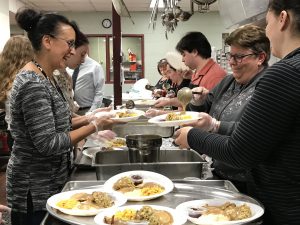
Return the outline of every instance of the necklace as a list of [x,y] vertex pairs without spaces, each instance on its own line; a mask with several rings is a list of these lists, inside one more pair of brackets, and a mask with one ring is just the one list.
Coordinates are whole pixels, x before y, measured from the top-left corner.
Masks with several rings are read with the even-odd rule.
[[52,82],[46,74],[46,73],[38,63],[34,60],[31,61],[35,64],[35,65],[41,72],[43,75],[50,83],[58,92],[65,102],[66,100],[63,93],[61,89],[55,80],[54,78],[53,80],[53,84]]

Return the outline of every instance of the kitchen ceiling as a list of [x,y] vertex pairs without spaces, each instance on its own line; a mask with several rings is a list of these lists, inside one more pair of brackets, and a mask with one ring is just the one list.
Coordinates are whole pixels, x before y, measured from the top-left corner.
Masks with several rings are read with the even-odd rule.
[[[112,11],[112,0],[45,0],[17,0],[22,3],[28,7],[33,8],[44,11],[53,11],[60,12],[58,11],[79,12],[91,12],[108,11],[108,12]],[[149,17],[152,10],[152,8],[149,8],[151,0],[123,0],[127,7],[130,12],[138,12],[149,11]],[[184,11],[190,11],[190,0],[180,0],[178,4]],[[10,24],[15,25],[16,23],[15,18],[15,14],[12,12],[10,12]],[[218,11],[218,3],[216,2],[210,5],[210,11]],[[194,11],[197,12],[197,7],[198,6],[194,5]]]
[[[112,11],[112,0],[46,0],[48,1],[42,0],[18,0],[27,6],[36,8],[40,10],[51,11],[68,11],[72,12],[83,11],[93,11],[91,12],[100,11]],[[123,0],[127,7],[130,12],[139,11],[152,11],[149,7],[151,0]],[[184,10],[190,10],[190,0],[181,0],[178,5]],[[217,1],[210,6],[210,11],[218,11],[218,6]],[[195,11],[197,11],[197,6],[195,6]]]

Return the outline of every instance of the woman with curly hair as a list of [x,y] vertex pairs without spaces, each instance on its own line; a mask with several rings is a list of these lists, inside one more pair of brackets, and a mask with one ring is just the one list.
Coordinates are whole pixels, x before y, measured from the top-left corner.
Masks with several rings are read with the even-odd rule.
[[33,50],[30,42],[28,38],[22,35],[18,35],[10,38],[6,43],[2,52],[0,56],[0,108],[3,109],[3,113],[5,113],[5,120],[7,124],[8,144],[10,151],[12,148],[13,140],[10,134],[10,126],[11,120],[9,104],[10,96],[10,92],[16,75],[22,67],[31,60],[33,59]]

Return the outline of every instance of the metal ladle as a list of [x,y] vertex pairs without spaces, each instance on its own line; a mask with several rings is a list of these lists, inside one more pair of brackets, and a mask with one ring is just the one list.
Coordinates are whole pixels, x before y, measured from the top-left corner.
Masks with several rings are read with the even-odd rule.
[[186,107],[191,100],[192,98],[192,90],[190,88],[186,87],[185,87],[181,89],[180,89],[177,94],[177,98],[180,102],[183,108],[183,113],[185,113],[185,111]]
[[126,108],[127,109],[132,109],[136,106],[135,105],[134,101],[130,100],[126,101],[126,103],[120,106],[120,109]]

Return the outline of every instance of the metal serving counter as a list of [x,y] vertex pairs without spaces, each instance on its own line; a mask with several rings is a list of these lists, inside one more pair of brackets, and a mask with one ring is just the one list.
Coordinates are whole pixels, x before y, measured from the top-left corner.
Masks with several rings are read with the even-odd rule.
[[[185,180],[173,180],[175,188],[172,192],[166,195],[156,199],[144,202],[142,204],[148,204],[166,206],[174,208],[181,203],[187,201],[200,199],[217,198],[237,200],[254,203],[260,205],[260,203],[253,199],[245,195],[238,193],[236,189],[231,182],[222,180],[195,180],[191,181]],[[68,224],[89,225],[97,225],[94,221],[94,216],[90,217],[79,217],[67,215],[60,212],[52,208],[47,205],[47,209],[49,213],[44,219],[40,225],[64,225]],[[103,187],[104,181],[70,181],[64,187],[63,191],[75,190],[79,189]],[[140,203],[134,202],[127,202],[126,205],[131,205],[138,204]],[[186,222],[185,225],[189,225],[193,223],[190,222]],[[257,221],[250,224],[260,224]]]
[[[166,164],[170,164],[172,168],[178,167],[177,171],[182,170],[179,177],[172,177],[175,187],[173,191],[159,198],[142,203],[147,204],[166,206],[174,208],[181,203],[186,201],[213,198],[219,198],[245,201],[261,205],[260,203],[248,196],[239,193],[238,191],[230,181],[222,180],[200,180],[203,170],[202,166],[208,164],[198,158],[198,153],[190,151],[177,152],[172,145],[172,140],[163,139],[167,141],[162,147],[161,150],[175,150],[172,155],[168,156],[168,160]],[[126,151],[116,156],[117,153],[112,153],[113,156],[108,157],[105,162],[104,154],[99,153],[97,158],[94,157],[94,164],[91,158],[88,157],[79,152],[74,163],[75,167],[71,175],[69,183],[67,182],[62,191],[66,191],[80,189],[103,187],[104,180],[108,178],[100,175],[111,171],[110,177],[114,175],[113,173],[116,165],[123,172],[127,170],[135,170],[134,168],[128,167],[130,163],[125,160]],[[64,225],[68,224],[95,225],[94,216],[90,217],[77,217],[64,214],[54,209],[47,205],[48,213],[40,225]],[[173,135],[173,130],[161,130],[161,132],[165,132],[163,137],[169,137]],[[190,166],[188,172],[182,173],[186,165]],[[155,172],[162,173],[168,171],[164,168]],[[120,161],[120,157],[123,161],[118,164],[114,164],[116,159]],[[136,202],[127,202],[126,205],[139,204]],[[143,123],[139,128],[140,129],[146,130]],[[260,224],[260,220],[249,224]],[[132,133],[127,129],[125,125],[122,129]],[[198,174],[191,173],[196,168]],[[194,178],[185,179],[186,177],[190,177],[194,175]],[[193,224],[189,222],[184,223],[187,225]],[[133,129],[137,124],[132,124]],[[166,163],[162,159],[162,164]],[[193,167],[197,165],[200,168]],[[84,146],[87,147],[95,147],[93,146]],[[148,168],[142,168],[146,170]]]

